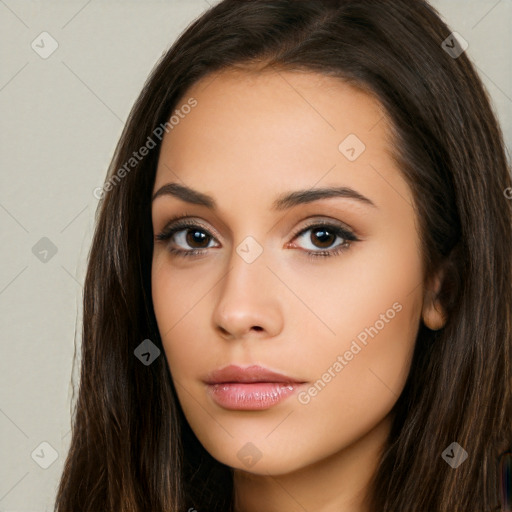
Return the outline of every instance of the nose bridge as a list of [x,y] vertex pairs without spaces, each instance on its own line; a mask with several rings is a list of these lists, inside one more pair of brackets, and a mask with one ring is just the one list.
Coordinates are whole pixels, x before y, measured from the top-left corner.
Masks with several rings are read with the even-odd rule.
[[239,244],[234,246],[229,260],[228,269],[220,289],[213,317],[215,324],[234,336],[240,336],[256,326],[272,335],[279,329],[281,314],[277,295],[272,292],[273,287],[270,281],[275,278],[267,267],[267,254],[263,246],[253,237],[247,236]]
[[247,236],[237,245],[233,247],[229,262],[229,273],[227,277],[228,282],[227,287],[233,289],[230,291],[244,291],[247,298],[255,298],[257,294],[251,293],[257,290],[248,289],[258,284],[258,288],[260,292],[264,290],[263,285],[268,278],[269,271],[267,267],[267,252],[262,245],[253,236]]

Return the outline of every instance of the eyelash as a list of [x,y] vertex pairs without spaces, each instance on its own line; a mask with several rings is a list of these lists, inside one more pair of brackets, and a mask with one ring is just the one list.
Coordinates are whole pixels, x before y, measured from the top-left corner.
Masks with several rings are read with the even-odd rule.
[[[312,221],[303,226],[293,234],[292,240],[313,228],[327,228],[330,233],[342,238],[345,241],[334,249],[323,251],[304,251],[311,260],[315,260],[319,257],[328,257],[340,255],[350,247],[352,242],[360,241],[353,232],[339,226],[326,221]],[[195,221],[188,219],[180,220],[189,215],[185,214],[173,217],[162,231],[162,232],[155,236],[156,241],[164,241],[168,240],[175,234],[188,228],[193,228],[206,233],[208,237],[214,238],[208,230]],[[204,254],[208,248],[187,250],[168,247],[169,252],[180,257],[194,257]]]

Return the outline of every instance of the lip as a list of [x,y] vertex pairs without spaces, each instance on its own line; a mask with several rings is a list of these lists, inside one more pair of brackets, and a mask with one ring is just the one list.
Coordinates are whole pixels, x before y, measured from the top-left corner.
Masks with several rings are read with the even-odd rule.
[[229,365],[225,367],[209,373],[205,381],[208,384],[235,383],[233,382],[244,383],[266,382],[269,383],[301,383],[303,382],[293,378],[267,369],[258,365],[254,365],[246,367],[242,367],[235,365]]
[[229,410],[264,410],[278,404],[294,393],[301,386],[306,382],[269,370],[263,367],[256,365],[243,368],[235,365],[230,365],[221,369],[211,372],[204,381],[207,386],[207,392],[217,405]]

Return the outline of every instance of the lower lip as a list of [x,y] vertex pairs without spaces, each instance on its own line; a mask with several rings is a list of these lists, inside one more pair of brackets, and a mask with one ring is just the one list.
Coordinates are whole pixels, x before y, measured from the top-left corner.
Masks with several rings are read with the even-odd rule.
[[214,401],[219,405],[224,408],[232,410],[260,410],[267,409],[281,402],[294,393],[301,384],[296,382],[288,383],[256,382],[258,383],[227,383],[211,384],[207,385],[208,392]]

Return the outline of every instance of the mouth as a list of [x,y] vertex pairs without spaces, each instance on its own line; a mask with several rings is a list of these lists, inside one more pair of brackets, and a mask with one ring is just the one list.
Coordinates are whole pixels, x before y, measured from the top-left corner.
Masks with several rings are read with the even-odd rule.
[[281,402],[291,395],[295,393],[298,388],[305,384],[305,382],[267,369],[259,366],[252,366],[244,368],[235,365],[231,365],[222,369],[211,372],[205,380],[208,394],[216,404],[225,409],[232,410],[261,410],[268,409]]

